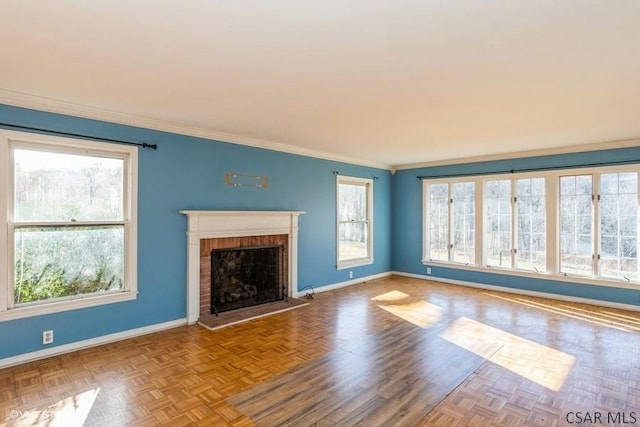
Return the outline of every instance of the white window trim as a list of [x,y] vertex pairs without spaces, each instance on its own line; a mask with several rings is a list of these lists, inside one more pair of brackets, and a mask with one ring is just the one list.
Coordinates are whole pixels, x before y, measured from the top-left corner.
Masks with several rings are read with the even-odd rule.
[[[429,259],[429,249],[428,208],[429,208],[427,192],[429,184],[440,184],[444,183],[448,184],[448,196],[451,200],[453,184],[472,182],[474,183],[475,219],[475,226],[474,257],[476,264],[482,255],[483,251],[479,244],[482,240],[477,237],[482,231],[483,220],[477,212],[482,212],[483,206],[483,201],[478,199],[478,191],[483,189],[482,182],[474,177],[461,177],[457,178],[445,178],[423,179],[423,186],[422,190],[423,198],[423,219],[422,223],[423,231],[423,253],[422,257],[423,263],[440,263],[444,265],[467,265],[466,263],[454,260],[452,254],[453,248],[448,248],[448,261],[433,260]],[[448,237],[450,245],[453,240],[453,212],[449,202],[448,222],[449,220],[449,230]]]
[[[28,133],[0,130],[0,181],[6,185],[0,185],[0,224],[0,242],[5,242],[6,246],[0,252],[0,322],[5,321],[131,300],[137,299],[137,249],[138,151],[137,147]],[[123,290],[98,294],[77,295],[48,301],[35,302],[14,307],[11,300],[13,281],[13,248],[14,242],[13,231],[13,184],[11,150],[11,146],[20,147],[37,147],[41,149],[54,151],[58,148],[63,151],[76,151],[88,154],[93,154],[124,158],[124,166],[125,182],[123,195],[125,206],[124,229],[126,246],[125,255],[125,273]]]
[[[372,264],[374,262],[373,251],[373,179],[353,177],[350,176],[336,175],[336,227],[335,231],[336,239],[336,269],[339,270]],[[367,250],[368,256],[363,258],[352,259],[344,261],[339,260],[339,188],[340,184],[351,184],[365,186],[367,193],[367,222]]]
[[[559,202],[559,176],[589,174],[596,175],[619,172],[640,172],[640,165],[631,164],[620,166],[607,166],[561,169],[543,172],[536,172],[504,174],[492,174],[462,177],[423,179],[423,230],[422,239],[423,243],[422,264],[426,266],[437,266],[454,269],[539,279],[598,286],[638,290],[640,286],[640,282],[628,282],[622,279],[607,278],[578,275],[566,275],[560,272],[560,255]],[[486,252],[483,247],[485,214],[484,205],[484,182],[490,180],[529,178],[542,177],[546,178],[546,254],[546,271],[538,272],[513,268],[488,267],[486,263]],[[428,207],[427,186],[432,183],[441,183],[468,182],[473,180],[476,184],[476,264],[470,265],[454,262],[447,262],[429,259],[428,222]],[[599,221],[596,216],[594,227],[599,228]],[[594,250],[599,251],[597,239]],[[482,197],[477,197],[480,190]],[[594,195],[597,189],[594,185]]]

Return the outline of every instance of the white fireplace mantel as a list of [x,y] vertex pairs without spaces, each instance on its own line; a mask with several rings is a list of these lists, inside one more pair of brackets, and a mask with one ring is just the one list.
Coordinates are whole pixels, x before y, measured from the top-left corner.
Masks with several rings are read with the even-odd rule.
[[200,240],[212,238],[239,237],[284,234],[288,235],[288,281],[289,285],[288,296],[296,296],[292,293],[297,290],[298,217],[305,211],[236,211],[184,210],[179,212],[188,217],[187,235],[187,320],[189,324],[195,324],[200,316],[200,305],[199,301],[200,289]]

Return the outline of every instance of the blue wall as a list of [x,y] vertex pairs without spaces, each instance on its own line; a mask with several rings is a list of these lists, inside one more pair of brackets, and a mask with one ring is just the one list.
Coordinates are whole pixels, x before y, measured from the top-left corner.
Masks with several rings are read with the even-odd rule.
[[[351,268],[355,278],[391,271],[391,175],[389,171],[186,136],[7,106],[0,105],[0,122],[127,141],[157,143],[159,150],[139,149],[138,257],[138,299],[132,301],[10,321],[0,322],[0,359],[42,349],[41,332],[52,328],[55,332],[55,346],[186,317],[186,217],[177,211],[186,209],[239,210],[305,210],[299,221],[299,244],[298,287],[320,287],[348,280],[348,270],[335,270],[335,170],[344,175],[369,178],[378,177],[374,184],[374,265]],[[268,176],[270,186],[266,189],[226,186],[223,179],[226,172]],[[6,242],[0,242],[0,247],[6,247]]]
[[[393,177],[392,198],[393,207],[392,216],[392,264],[395,271],[422,275],[426,275],[426,267],[422,263],[422,234],[423,230],[422,215],[422,182],[417,176],[439,176],[477,173],[488,174],[521,169],[564,167],[573,167],[601,162],[628,161],[632,159],[640,159],[640,147],[628,148],[495,161],[412,169],[397,171]],[[496,274],[432,266],[432,277],[507,287],[524,290],[558,294],[640,306],[640,290],[634,290],[549,280],[527,278],[504,274]]]

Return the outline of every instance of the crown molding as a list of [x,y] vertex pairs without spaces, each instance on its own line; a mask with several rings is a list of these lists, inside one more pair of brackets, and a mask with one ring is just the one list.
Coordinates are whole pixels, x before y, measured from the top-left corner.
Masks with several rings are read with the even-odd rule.
[[287,153],[291,154],[388,170],[393,174],[399,170],[414,169],[521,158],[562,154],[640,146],[640,138],[634,138],[534,150],[493,154],[489,155],[394,165],[358,159],[318,150],[307,149],[269,140],[228,133],[139,116],[86,105],[32,95],[0,88],[0,104],[96,120],[206,139]]
[[552,148],[495,154],[489,155],[459,158],[417,163],[394,165],[391,168],[392,174],[399,170],[404,170],[463,164],[513,159],[575,153],[593,151],[635,147],[640,146],[640,138],[625,139],[585,144],[555,147]]
[[362,160],[318,150],[307,149],[273,141],[228,133],[144,117],[106,109],[22,93],[0,88],[0,103],[13,106],[66,115],[137,127],[224,142],[321,159],[388,170],[392,169],[390,164],[374,162],[366,162]]

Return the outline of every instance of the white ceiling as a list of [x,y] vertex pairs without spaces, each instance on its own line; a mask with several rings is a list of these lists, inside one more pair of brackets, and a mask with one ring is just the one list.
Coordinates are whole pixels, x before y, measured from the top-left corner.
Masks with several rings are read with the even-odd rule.
[[322,154],[367,164],[390,166],[602,142],[640,137],[640,0],[385,0],[269,0],[186,1],[174,0],[1,0],[0,5],[0,102],[13,102],[27,95],[141,118],[225,136],[226,140]]

